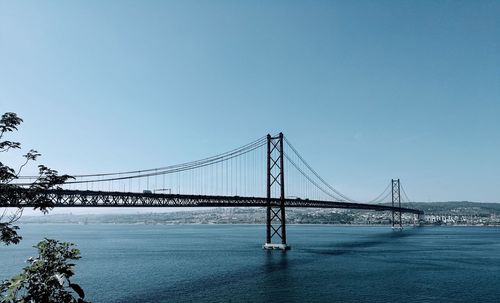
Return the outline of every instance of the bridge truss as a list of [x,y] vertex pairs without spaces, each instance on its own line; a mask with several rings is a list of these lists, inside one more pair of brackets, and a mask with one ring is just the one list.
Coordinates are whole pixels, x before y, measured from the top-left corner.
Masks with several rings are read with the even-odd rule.
[[[386,205],[345,202],[337,202],[302,199],[298,198],[294,199],[284,198],[251,197],[229,196],[191,195],[173,194],[146,193],[126,192],[87,191],[77,190],[51,190],[41,191],[37,193],[30,192],[29,198],[22,194],[23,189],[17,189],[15,193],[10,194],[19,197],[15,207],[35,207],[38,205],[31,201],[46,200],[51,201],[53,207],[171,207],[269,207],[280,207],[283,200],[284,207],[307,208],[329,208],[370,210],[381,211],[401,211],[402,213],[423,214],[423,211],[415,209],[394,207]],[[5,206],[0,204],[0,207]]]

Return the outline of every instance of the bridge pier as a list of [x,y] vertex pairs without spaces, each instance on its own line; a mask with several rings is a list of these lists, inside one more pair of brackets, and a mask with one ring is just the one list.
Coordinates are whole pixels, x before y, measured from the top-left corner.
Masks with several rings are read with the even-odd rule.
[[392,208],[393,206],[392,213],[392,228],[397,230],[401,230],[403,229],[402,220],[401,203],[400,188],[400,179],[393,179],[391,180],[392,188]]
[[424,213],[420,213],[418,214],[417,215],[417,220],[418,226],[420,226],[424,224],[425,222],[425,215]]
[[[281,132],[277,137],[272,137],[269,133],[267,136],[267,196],[266,219],[266,241],[262,249],[271,250],[278,249],[284,251],[289,250],[291,246],[287,245],[286,234],[285,196],[284,172],[283,135]],[[279,204],[271,203],[271,200],[276,192],[279,192]],[[279,238],[281,243],[273,243],[273,238]]]

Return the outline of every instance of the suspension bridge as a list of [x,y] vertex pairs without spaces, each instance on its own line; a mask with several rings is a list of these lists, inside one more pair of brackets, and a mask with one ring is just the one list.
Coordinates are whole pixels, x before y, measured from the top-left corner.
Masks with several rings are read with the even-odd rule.
[[402,207],[401,203],[410,201],[399,179],[393,179],[384,190],[372,200],[363,202],[354,200],[338,191],[321,177],[305,160],[285,136],[281,133],[275,136],[268,135],[238,148],[215,156],[181,164],[142,170],[79,175],[73,175],[74,179],[68,181],[58,189],[39,191],[26,200],[21,193],[36,180],[38,176],[20,176],[14,186],[19,200],[18,207],[32,207],[36,206],[32,201],[42,198],[51,201],[53,207],[263,207],[266,211],[266,239],[262,248],[288,250],[286,234],[286,207],[356,209],[391,212],[392,228],[403,228],[403,213],[408,213],[419,221],[424,212],[420,210]]

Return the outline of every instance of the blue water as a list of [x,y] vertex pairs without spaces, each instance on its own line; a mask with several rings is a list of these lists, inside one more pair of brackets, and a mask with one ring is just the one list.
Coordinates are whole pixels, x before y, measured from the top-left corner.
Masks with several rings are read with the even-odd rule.
[[20,227],[24,240],[17,246],[0,246],[0,279],[5,279],[20,271],[28,257],[36,254],[32,246],[44,236],[77,243],[83,257],[77,264],[75,281],[86,290],[87,299],[96,302],[267,302],[273,300],[284,302],[464,302],[500,302],[500,229],[471,227],[426,227],[394,232],[388,227],[351,227],[300,225],[288,226],[288,238],[293,250],[286,253],[262,251],[261,247],[265,234],[264,226],[256,225],[70,225],[28,224]]

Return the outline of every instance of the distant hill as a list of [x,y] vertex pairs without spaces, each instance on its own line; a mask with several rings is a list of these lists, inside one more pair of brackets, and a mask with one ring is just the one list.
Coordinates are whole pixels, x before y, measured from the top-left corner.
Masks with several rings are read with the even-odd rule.
[[453,213],[480,214],[500,214],[500,203],[468,202],[470,201],[451,201],[447,202],[416,202],[404,203],[404,207],[414,208],[422,210],[427,214],[449,214]]
[[[219,208],[159,213],[118,214],[80,215],[65,214],[27,217],[22,217],[21,223],[64,223],[83,224],[100,223],[123,224],[234,224],[242,223],[259,224],[265,224],[265,208]],[[391,212],[379,212],[364,210],[302,208],[287,208],[287,222],[291,224],[390,224]],[[500,217],[500,203],[485,203],[461,201],[457,202],[419,202],[405,203],[401,206],[423,210],[429,218],[433,215],[440,216],[445,215],[469,217],[460,219],[466,224],[470,221],[491,224],[497,224]],[[479,222],[478,217],[482,218]]]

